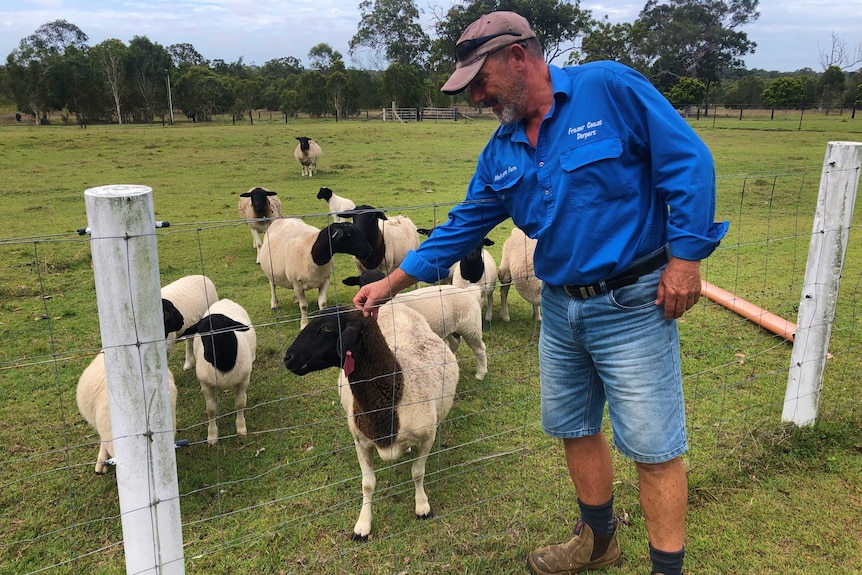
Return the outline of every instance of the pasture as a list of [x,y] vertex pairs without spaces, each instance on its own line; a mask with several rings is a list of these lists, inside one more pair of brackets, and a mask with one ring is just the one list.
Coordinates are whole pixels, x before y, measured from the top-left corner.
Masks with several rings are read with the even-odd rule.
[[[246,413],[249,436],[235,437],[232,394],[221,400],[218,447],[207,446],[204,400],[193,372],[183,370],[179,345],[168,359],[178,387],[177,437],[190,440],[177,454],[186,573],[526,574],[526,553],[534,547],[568,538],[578,512],[559,444],[540,431],[536,345],[539,331],[526,302],[511,293],[512,322],[499,321],[499,295],[485,334],[490,372],[483,381],[474,380],[475,363],[466,344],[457,351],[462,370],[454,407],[440,429],[427,468],[426,487],[436,518],[416,522],[408,459],[378,469],[371,540],[361,544],[349,540],[361,500],[359,465],[336,392],[334,369],[298,377],[285,370],[281,357],[299,329],[299,311],[288,290],[279,289],[280,310],[270,311],[268,283],[256,262],[249,228],[237,216],[238,194],[258,185],[277,191],[285,211],[321,228],[328,220],[325,203],[315,197],[321,185],[353,200],[410,216],[420,228],[444,221],[450,207],[462,199],[478,153],[496,124],[489,120],[410,123],[262,119],[251,125],[177,123],[173,126],[0,126],[0,573],[125,573],[115,474],[93,475],[98,437],[78,413],[74,395],[78,378],[101,345],[88,238],[75,232],[86,225],[84,189],[109,184],[140,184],[152,187],[156,218],[172,224],[157,231],[161,285],[185,275],[203,273],[213,279],[220,294],[244,305],[256,326],[258,349]],[[704,299],[680,321],[691,452],[686,456],[690,483],[687,573],[828,575],[854,572],[862,562],[862,408],[862,242],[855,214],[817,426],[798,430],[780,424],[791,344]],[[862,120],[841,116],[807,116],[802,131],[795,116],[746,123],[730,117],[692,123],[715,155],[719,190],[717,218],[731,220],[731,230],[720,249],[703,265],[704,278],[795,322],[826,142],[862,140]],[[633,575],[648,572],[646,538],[633,467],[617,456],[616,511],[629,517],[620,537],[625,561],[608,575]],[[293,155],[297,135],[318,140],[324,154],[314,178],[303,178]],[[349,256],[337,255],[328,303],[348,303],[357,289],[340,283],[357,272]],[[498,262],[511,221],[496,227],[489,250]]]

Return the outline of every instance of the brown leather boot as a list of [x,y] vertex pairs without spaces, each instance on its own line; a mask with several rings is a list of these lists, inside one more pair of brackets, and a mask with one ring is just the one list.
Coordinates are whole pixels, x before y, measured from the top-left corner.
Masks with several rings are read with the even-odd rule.
[[575,528],[575,536],[566,543],[551,545],[539,548],[531,552],[528,556],[528,564],[532,572],[536,575],[572,575],[587,569],[598,569],[614,565],[618,565],[623,561],[617,538],[617,532],[619,525],[619,521],[615,519],[615,528],[607,545],[607,549],[600,557],[592,557],[594,545],[596,539],[590,527],[580,520]]

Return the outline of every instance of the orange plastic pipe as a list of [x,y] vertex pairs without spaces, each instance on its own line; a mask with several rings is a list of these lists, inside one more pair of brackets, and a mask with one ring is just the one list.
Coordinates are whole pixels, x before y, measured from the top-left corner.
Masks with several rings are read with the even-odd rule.
[[793,342],[797,327],[795,323],[790,322],[743,299],[706,281],[702,281],[702,295],[747,319],[769,331],[782,337],[788,341]]

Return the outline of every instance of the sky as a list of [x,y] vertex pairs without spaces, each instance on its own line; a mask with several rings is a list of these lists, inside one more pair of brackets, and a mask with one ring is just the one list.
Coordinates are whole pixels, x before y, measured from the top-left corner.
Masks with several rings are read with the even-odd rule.
[[[379,68],[386,66],[366,50],[351,59],[348,45],[360,22],[359,0],[1,0],[0,8],[0,62],[17,47],[22,40],[44,24],[63,19],[77,26],[89,37],[88,45],[92,46],[112,37],[127,43],[135,36],[143,36],[166,47],[178,43],[190,43],[205,59],[261,65],[270,60],[290,56],[297,58],[308,66],[308,49],[322,42],[341,53],[348,67]],[[757,46],[755,52],[743,58],[747,68],[791,72],[804,68],[822,71],[821,53],[831,51],[833,34],[842,40],[851,56],[862,47],[862,0],[761,0],[759,5],[760,19],[742,29]],[[593,18],[602,19],[606,14],[612,23],[634,22],[646,1],[607,0],[602,2],[581,0],[581,9],[591,10]],[[423,14],[421,21],[432,38],[434,18],[457,2],[453,0],[413,0]],[[862,68],[862,62],[851,69]]]

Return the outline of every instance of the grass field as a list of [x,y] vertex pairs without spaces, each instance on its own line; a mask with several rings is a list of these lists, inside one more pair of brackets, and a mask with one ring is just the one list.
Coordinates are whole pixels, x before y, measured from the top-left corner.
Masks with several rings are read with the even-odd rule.
[[[207,447],[204,402],[193,373],[182,371],[181,350],[168,358],[179,388],[178,435],[192,444],[177,453],[187,573],[526,574],[525,553],[539,545],[567,538],[577,514],[559,443],[544,436],[538,423],[537,327],[527,304],[514,294],[512,322],[499,322],[499,299],[485,334],[490,374],[480,383],[469,349],[462,345],[459,393],[428,464],[427,488],[436,519],[416,522],[408,460],[379,470],[371,541],[361,545],[348,540],[361,503],[359,467],[335,389],[334,369],[297,378],[283,368],[281,358],[298,330],[298,309],[283,289],[279,312],[269,310],[269,287],[255,260],[248,227],[237,219],[237,195],[255,185],[277,190],[287,215],[301,215],[318,227],[326,224],[326,204],[315,197],[321,185],[351,199],[408,215],[421,227],[433,227],[462,198],[479,152],[495,124],[490,121],[400,123],[308,120],[285,123],[264,118],[252,125],[178,123],[173,126],[0,126],[0,437],[0,573],[125,573],[115,474],[93,476],[98,437],[76,411],[75,388],[79,375],[101,345],[88,238],[74,232],[87,225],[83,191],[107,183],[152,186],[156,217],[172,225],[157,232],[162,285],[186,274],[205,273],[216,283],[220,294],[247,308],[258,332],[258,355],[249,393],[248,438],[234,436],[231,395],[222,401],[219,446]],[[862,359],[862,246],[859,214],[854,218],[817,426],[799,430],[780,424],[791,345],[704,299],[680,321],[691,447],[687,460],[690,486],[687,572],[701,574],[827,574],[856,572],[862,563],[862,456]],[[731,233],[704,266],[706,279],[795,322],[822,163],[828,141],[861,141],[862,119],[806,114],[801,131],[798,115],[740,121],[735,117],[691,121],[715,155],[719,190],[717,218],[731,220]],[[609,575],[647,574],[646,537],[632,465],[617,457],[617,511],[630,517],[621,540],[626,561]],[[292,152],[299,135],[315,137],[325,152],[316,177],[303,179]],[[348,303],[355,291],[339,281],[356,272],[349,257],[337,256],[329,303]],[[491,234],[496,261],[512,223],[507,220]]]

